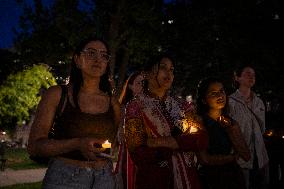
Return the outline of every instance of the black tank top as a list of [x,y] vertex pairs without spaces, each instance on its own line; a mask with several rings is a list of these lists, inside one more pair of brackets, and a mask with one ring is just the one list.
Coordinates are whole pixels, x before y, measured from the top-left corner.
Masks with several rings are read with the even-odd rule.
[[[93,137],[98,139],[109,140],[112,144],[115,139],[117,129],[114,123],[114,114],[112,106],[110,104],[107,112],[95,114],[85,113],[78,108],[73,107],[68,98],[65,107],[60,117],[57,122],[55,127],[56,129],[55,134],[56,132],[55,138],[60,140],[61,139],[66,139],[86,137]],[[60,156],[63,157],[79,160],[86,160],[82,155],[80,151],[73,151]]]

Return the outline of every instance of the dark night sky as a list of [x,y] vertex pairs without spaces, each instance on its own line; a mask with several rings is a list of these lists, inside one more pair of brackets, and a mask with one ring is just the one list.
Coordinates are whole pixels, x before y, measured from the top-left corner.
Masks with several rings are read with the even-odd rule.
[[13,38],[12,27],[13,27],[17,26],[18,20],[18,18],[21,13],[21,9],[18,5],[14,0],[0,0],[0,48],[7,48],[11,47]]
[[[19,19],[19,17],[22,13],[22,9],[21,4],[16,3],[16,0],[0,0],[0,48],[8,48],[12,47],[14,34],[12,28],[17,28]],[[50,5],[54,0],[42,0],[45,6],[46,5]],[[24,2],[29,5],[33,5],[33,0],[21,0]]]
[[[0,0],[0,48],[8,48],[12,47],[14,34],[13,33],[12,29],[13,27],[17,28],[19,19],[19,17],[22,13],[22,9],[20,5],[15,1],[17,0]],[[46,5],[50,5],[55,0],[42,0],[45,6]],[[33,0],[21,0],[30,5],[32,5]],[[165,0],[165,2],[168,2],[172,0],[170,0]]]
[[[22,9],[21,5],[16,2],[16,0],[0,0],[0,48],[8,48],[12,47],[14,34],[12,30],[13,27],[17,28],[19,19],[19,17],[22,13]],[[46,5],[50,5],[55,0],[42,0],[43,4]],[[33,0],[20,0],[29,5],[33,5]]]

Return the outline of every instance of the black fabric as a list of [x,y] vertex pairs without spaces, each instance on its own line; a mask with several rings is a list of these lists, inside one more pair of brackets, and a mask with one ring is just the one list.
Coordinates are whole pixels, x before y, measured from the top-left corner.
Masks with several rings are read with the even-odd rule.
[[228,135],[225,129],[219,123],[208,116],[203,116],[204,124],[208,133],[209,139],[208,153],[211,154],[218,155],[226,155],[230,154],[232,148],[232,144]]
[[235,162],[228,164],[224,165],[212,166],[206,166],[199,169],[200,178],[202,182],[203,186],[204,189],[244,189],[246,188],[245,184],[245,180],[241,169],[238,164]]

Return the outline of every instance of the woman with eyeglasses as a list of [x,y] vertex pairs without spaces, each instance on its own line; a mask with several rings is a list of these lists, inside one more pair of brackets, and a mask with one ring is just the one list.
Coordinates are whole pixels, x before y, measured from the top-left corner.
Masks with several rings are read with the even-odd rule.
[[[105,155],[106,149],[104,144],[107,139],[111,144],[115,139],[120,118],[120,105],[114,96],[112,96],[112,89],[109,77],[110,75],[109,62],[110,57],[107,45],[103,40],[91,38],[83,41],[77,48],[74,53],[71,65],[70,82],[62,88],[61,86],[53,86],[48,89],[43,96],[38,107],[35,119],[33,123],[30,135],[28,148],[29,154],[45,157],[51,157],[46,174],[43,181],[42,187],[46,189],[75,189],[79,188],[108,189],[113,189],[115,184],[112,170],[113,166],[110,158]],[[52,126],[61,95],[66,88],[66,97],[63,104],[60,115],[54,126]],[[51,128],[55,129],[53,139],[48,138],[49,132]]]
[[198,83],[197,91],[196,106],[198,115],[202,116],[203,123],[207,131],[209,139],[209,144],[207,149],[199,152],[197,157],[200,164],[199,168],[199,172],[203,182],[205,189],[245,189],[245,181],[241,169],[237,163],[237,160],[241,158],[245,161],[250,160],[250,153],[237,123],[228,116],[227,107],[228,106],[224,87],[221,81],[216,78],[205,78]]
[[125,135],[127,147],[135,166],[137,167],[135,177],[135,189],[199,189],[200,185],[195,165],[194,156],[194,151],[205,149],[207,144],[206,135],[198,118],[192,110],[192,106],[187,102],[169,95],[169,91],[172,85],[174,77],[174,70],[173,59],[167,55],[152,56],[144,68],[145,76],[144,93],[138,96],[127,104],[126,108],[125,123]]

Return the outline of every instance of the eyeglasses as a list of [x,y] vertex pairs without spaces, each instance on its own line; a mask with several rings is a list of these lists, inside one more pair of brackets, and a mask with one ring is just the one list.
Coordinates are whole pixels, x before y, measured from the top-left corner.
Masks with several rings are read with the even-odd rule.
[[110,60],[111,56],[104,51],[100,51],[95,49],[85,49],[81,51],[81,52],[85,54],[85,55],[88,60],[95,60],[99,58],[104,61],[108,62]]

